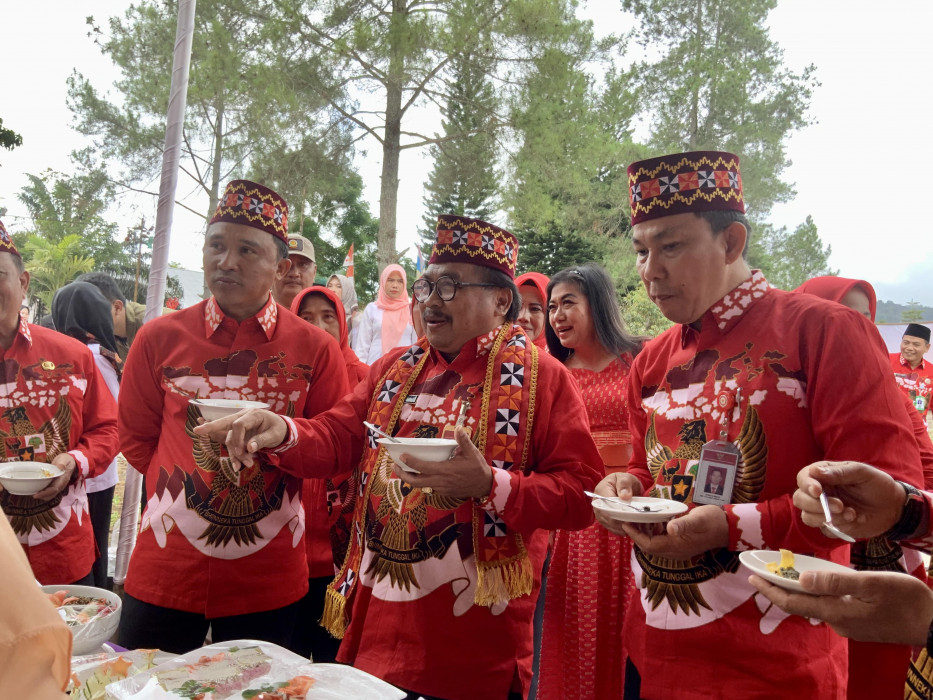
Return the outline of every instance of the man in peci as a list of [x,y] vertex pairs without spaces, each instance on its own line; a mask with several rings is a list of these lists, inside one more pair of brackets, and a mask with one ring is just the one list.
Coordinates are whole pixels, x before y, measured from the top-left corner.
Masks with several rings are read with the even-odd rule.
[[[870,322],[859,313],[824,300],[773,289],[759,270],[751,270],[744,258],[749,235],[737,156],[719,151],[670,154],[630,165],[629,176],[634,245],[640,276],[652,301],[676,325],[646,345],[633,363],[628,394],[634,450],[628,473],[608,475],[596,490],[606,496],[652,495],[691,504],[689,513],[653,531],[599,518],[608,527],[631,537],[636,547],[635,577],[640,600],[626,616],[626,698],[702,698],[718,693],[732,697],[815,697],[840,699],[846,696],[846,643],[827,626],[787,615],[756,594],[738,561],[738,551],[784,548],[846,564],[850,559],[847,545],[802,524],[791,502],[798,470],[821,459],[869,461],[908,483],[922,484],[919,454],[885,359],[865,341]],[[734,456],[722,484],[732,503],[715,506],[717,496],[704,495],[702,477],[729,452]]]
[[[283,418],[267,411],[254,411],[199,427],[197,432],[223,439],[231,430],[228,449],[245,463],[275,453],[282,468],[305,478],[352,470],[354,498],[349,551],[329,591],[324,623],[343,640],[338,658],[408,690],[410,696],[457,700],[518,698],[528,691],[532,659],[532,622],[549,528],[580,529],[592,521],[591,505],[582,492],[598,479],[600,459],[589,433],[580,394],[566,370],[532,344],[516,321],[519,301],[513,278],[519,245],[513,234],[481,220],[441,215],[428,268],[411,287],[427,333],[416,345],[393,350],[377,362],[355,391],[332,410],[310,421]],[[401,472],[362,423],[371,422],[390,435],[402,437],[456,437],[457,451],[443,463],[403,458],[418,474]]]
[[274,302],[269,289],[288,271],[287,206],[278,194],[259,184],[236,179],[227,185],[206,233],[203,257],[206,282],[213,296],[199,304],[149,322],[140,329],[126,363],[120,397],[119,416],[122,450],[129,463],[146,476],[145,507],[138,540],[129,564],[119,638],[123,647],[159,648],[179,654],[202,645],[210,625],[213,641],[248,638],[290,645],[297,604],[309,588],[300,479],[277,468],[274,459],[260,458],[247,469],[238,469],[218,444],[192,432],[202,417],[195,399],[256,400],[284,415],[309,418],[333,406],[346,390],[346,366],[333,337],[298,318]]
[[911,401],[924,420],[929,415],[931,400],[933,400],[933,363],[923,357],[930,350],[931,330],[929,326],[916,323],[909,323],[902,337],[900,353],[890,354],[891,365],[897,382],[902,391]]

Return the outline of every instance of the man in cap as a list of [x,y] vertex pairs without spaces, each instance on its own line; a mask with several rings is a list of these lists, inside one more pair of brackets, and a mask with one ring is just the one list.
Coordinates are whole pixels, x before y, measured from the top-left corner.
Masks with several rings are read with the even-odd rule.
[[274,459],[261,458],[244,470],[234,466],[219,445],[192,432],[202,417],[197,400],[226,399],[260,401],[280,414],[308,418],[332,406],[346,391],[346,373],[337,342],[328,334],[288,313],[271,298],[270,289],[287,271],[287,206],[278,193],[245,179],[229,182],[207,229],[203,253],[205,278],[213,296],[197,305],[151,321],[140,329],[126,363],[120,398],[121,448],[129,463],[146,476],[146,501],[138,541],[129,564],[120,630],[120,642],[129,648],[146,647],[181,653],[201,646],[210,625],[214,642],[245,637],[289,645],[292,636],[296,605],[309,588],[300,479],[277,468]]
[[[427,335],[414,346],[393,350],[378,361],[353,393],[332,410],[311,421],[285,419],[262,410],[197,428],[222,439],[231,430],[230,454],[251,464],[257,451],[276,453],[282,468],[307,477],[353,470],[347,497],[339,506],[349,523],[350,543],[346,558],[329,592],[323,623],[343,641],[338,658],[418,695],[456,700],[519,697],[528,690],[532,658],[532,622],[549,528],[579,529],[591,522],[592,510],[582,491],[597,480],[601,461],[590,436],[583,403],[571,377],[559,362],[540,352],[515,322],[521,302],[513,281],[519,243],[511,233],[481,220],[441,215],[428,268],[412,287]],[[430,462],[404,457],[413,474],[393,466],[375,432],[360,428],[364,420],[397,437],[456,437],[457,449],[448,461]]]
[[931,400],[933,400],[933,364],[923,357],[930,350],[931,330],[929,326],[916,323],[909,323],[902,338],[900,352],[890,354],[891,364],[898,385],[907,396],[924,419],[929,415]]
[[88,509],[85,479],[101,475],[118,452],[116,405],[86,345],[59,333],[25,322],[19,312],[31,279],[9,234],[0,221],[0,386],[0,459],[4,462],[34,461],[53,465],[62,471],[47,487],[32,495],[14,495],[0,488],[0,506],[28,557],[34,575],[42,584],[93,584],[92,567],[96,558],[95,540]]
[[[725,152],[679,153],[635,163],[629,169],[632,234],[638,270],[650,298],[675,325],[646,346],[632,364],[628,394],[634,450],[628,473],[607,476],[596,490],[607,496],[649,495],[681,501],[691,506],[689,513],[653,530],[599,518],[605,526],[634,539],[639,604],[630,606],[626,620],[626,698],[785,697],[845,698],[846,692],[846,645],[828,626],[788,616],[757,596],[738,560],[739,551],[782,548],[848,564],[848,548],[843,543],[801,523],[791,501],[798,470],[818,460],[860,459],[880,466],[907,483],[922,484],[919,455],[884,357],[866,342],[868,319],[849,309],[811,296],[777,291],[744,258],[748,237],[738,158]],[[711,469],[725,467],[728,498],[701,493]]]
[[302,290],[314,285],[316,272],[315,254],[312,242],[308,239],[298,234],[289,234],[287,238],[288,258],[291,264],[287,272],[273,284],[272,293],[276,301],[282,306],[289,310],[296,295]]

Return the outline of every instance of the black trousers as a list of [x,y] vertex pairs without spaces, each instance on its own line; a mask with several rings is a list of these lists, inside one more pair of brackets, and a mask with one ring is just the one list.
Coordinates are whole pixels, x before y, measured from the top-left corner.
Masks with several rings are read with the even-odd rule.
[[127,649],[156,648],[172,653],[181,654],[203,646],[209,627],[213,643],[238,639],[254,639],[288,647],[292,639],[300,601],[278,609],[241,615],[208,619],[201,614],[185,612],[150,604],[125,593],[117,643]]
[[90,585],[111,590],[112,586],[108,578],[109,550],[109,538],[113,499],[116,485],[107,489],[87,494],[89,511],[95,539],[98,551],[98,556],[92,568],[91,574],[94,580]]
[[309,579],[309,591],[299,604],[294,637],[289,647],[294,652],[305,657],[310,657],[315,662],[333,663],[335,659],[341,640],[335,638],[319,624],[323,613],[326,587],[333,579],[332,575],[327,577]]

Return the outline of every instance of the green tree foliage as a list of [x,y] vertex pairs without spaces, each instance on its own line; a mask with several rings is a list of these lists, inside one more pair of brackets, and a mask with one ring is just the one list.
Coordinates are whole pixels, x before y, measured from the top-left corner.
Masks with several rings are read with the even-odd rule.
[[82,237],[77,234],[68,234],[56,242],[35,234],[28,234],[21,252],[26,267],[30,274],[30,294],[38,301],[35,305],[37,314],[42,315],[51,308],[52,298],[57,290],[75,279],[79,275],[94,270],[95,258],[85,255]]
[[916,323],[924,320],[924,314],[919,302],[912,300],[906,303],[909,308],[901,312],[901,322],[908,323]]
[[784,290],[793,290],[808,279],[819,276],[836,275],[839,271],[829,268],[829,258],[831,254],[831,246],[823,247],[817,228],[811,217],[808,216],[804,223],[797,226],[793,232],[789,232],[783,227],[779,229],[769,226],[764,226],[753,230],[749,251],[749,261],[752,266],[762,269],[771,284]]
[[661,314],[661,310],[650,299],[643,285],[639,284],[624,297],[621,304],[621,310],[623,318],[628,328],[632,333],[653,338],[674,324]]
[[[286,40],[273,41],[260,5],[249,0],[200,0],[197,5],[180,172],[187,178],[178,185],[183,192],[193,187],[207,195],[207,209],[197,213],[208,218],[214,211],[220,189],[227,180],[247,174],[258,156],[282,150],[285,144],[313,144],[316,158],[306,159],[303,174],[312,166],[346,162],[347,148],[339,130],[321,131],[315,122],[316,98],[289,82],[275,64],[285,59]],[[121,164],[120,182],[126,186],[154,180],[159,171],[164,140],[164,115],[168,101],[176,23],[176,3],[157,0],[145,0],[130,7],[122,18],[111,18],[105,30],[88,17],[91,32],[103,52],[123,73],[115,84],[116,98],[100,93],[88,79],[76,70],[69,79],[68,105],[76,115],[76,130],[93,138],[95,151],[109,162]],[[287,197],[316,184],[312,177],[292,178],[285,172],[278,179],[294,186],[282,194]]]
[[425,213],[421,247],[426,254],[435,238],[437,216],[443,214],[455,214],[489,221],[496,212],[499,183],[496,167],[498,149],[494,129],[496,118],[495,105],[496,97],[486,69],[467,57],[459,57],[454,60],[452,70],[454,83],[444,114],[442,139],[428,148],[435,163],[425,186],[426,194],[424,198]]
[[3,127],[3,120],[0,118],[0,146],[8,150],[11,150],[22,145],[22,139],[21,135],[8,128]]
[[640,105],[651,122],[651,144],[659,153],[683,150],[724,150],[740,154],[747,208],[756,221],[766,217],[774,202],[785,201],[793,195],[792,185],[781,181],[781,173],[788,164],[784,142],[790,133],[808,124],[807,111],[813,88],[817,85],[812,64],[797,73],[782,65],[782,50],[769,36],[765,21],[778,0],[749,0],[739,3],[722,0],[622,0],[622,7],[636,16],[639,24],[633,36],[650,55],[660,52],[659,59],[638,62],[631,71],[632,84],[638,91]]

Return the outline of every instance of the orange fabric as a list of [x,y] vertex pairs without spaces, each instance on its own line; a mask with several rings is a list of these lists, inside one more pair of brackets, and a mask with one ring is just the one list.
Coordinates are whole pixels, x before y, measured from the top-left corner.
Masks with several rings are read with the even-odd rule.
[[[405,270],[398,264],[387,265],[381,274],[378,295],[375,305],[383,311],[381,326],[381,338],[383,355],[397,346],[410,321],[409,298],[407,292],[407,278]],[[390,299],[385,291],[387,281],[393,272],[398,272],[401,276],[403,287],[403,294],[397,299]]]

